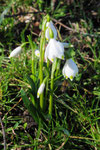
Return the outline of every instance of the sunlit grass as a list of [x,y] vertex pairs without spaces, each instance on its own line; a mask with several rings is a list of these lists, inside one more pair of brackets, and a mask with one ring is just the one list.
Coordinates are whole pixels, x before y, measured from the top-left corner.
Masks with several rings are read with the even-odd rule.
[[[100,53],[99,51],[100,47],[99,34],[98,27],[96,31],[91,18],[88,20],[87,16],[84,16],[83,20],[79,19],[79,22],[77,18],[77,23],[73,25],[74,24],[70,21],[68,25],[73,29],[77,30],[77,32],[70,32],[67,31],[62,27],[58,29],[61,31],[61,36],[63,36],[65,41],[72,43],[74,45],[73,50],[74,51],[73,56],[77,63],[79,68],[79,72],[78,76],[74,79],[73,84],[69,79],[65,85],[63,85],[64,79],[59,75],[56,80],[54,86],[55,89],[53,94],[54,98],[53,119],[52,123],[46,128],[42,128],[41,121],[38,126],[34,121],[31,116],[27,111],[22,101],[20,91],[22,87],[26,92],[29,97],[30,84],[27,79],[27,75],[31,75],[31,54],[32,56],[31,46],[25,45],[21,54],[18,58],[16,58],[11,61],[7,58],[12,50],[24,42],[28,40],[27,35],[31,33],[30,27],[25,24],[19,30],[15,23],[16,18],[6,18],[2,21],[0,35],[2,36],[0,40],[0,111],[2,114],[2,120],[5,127],[6,134],[6,138],[8,149],[14,149],[20,147],[21,149],[25,148],[44,149],[60,149],[64,150],[68,149],[87,149],[91,150],[95,149],[99,149],[100,145],[100,106]],[[64,12],[65,8],[59,4],[53,14],[53,17],[60,18],[61,16],[64,23],[67,22],[63,18],[67,14],[59,14],[60,11]],[[70,11],[70,17],[75,18],[77,13],[76,8],[82,7],[82,4],[78,3],[76,4],[72,4],[71,6],[74,7],[73,11],[69,10],[70,6],[67,7],[69,13]],[[16,2],[14,9],[14,13],[18,12],[16,6],[23,4],[21,1]],[[2,133],[0,130],[0,141],[2,141],[0,144],[1,149],[3,149],[3,142]],[[38,48],[38,42],[40,38],[33,35],[33,41],[36,40],[36,45]],[[30,7],[31,1],[29,4],[27,0],[26,5]],[[81,8],[80,10],[79,18],[82,14]],[[39,5],[40,10],[43,4]],[[36,71],[36,76],[38,76],[38,71]],[[48,116],[45,117],[49,120]],[[4,9],[2,6],[2,12]],[[13,10],[9,10],[10,13]],[[37,63],[38,61],[37,57],[36,59]],[[38,6],[38,3],[35,5]],[[37,65],[35,69],[38,67]],[[57,79],[61,79],[60,81]]]

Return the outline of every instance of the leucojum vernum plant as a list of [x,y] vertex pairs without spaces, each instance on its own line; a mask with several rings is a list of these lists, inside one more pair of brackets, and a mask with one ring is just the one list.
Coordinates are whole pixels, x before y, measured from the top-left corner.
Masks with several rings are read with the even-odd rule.
[[[52,118],[53,108],[53,100],[54,86],[55,78],[59,75],[59,71],[63,77],[67,80],[69,78],[72,82],[73,80],[73,78],[77,75],[78,71],[78,68],[76,64],[72,59],[70,54],[70,50],[65,56],[65,48],[73,47],[74,46],[69,43],[65,43],[61,41],[58,40],[58,35],[57,30],[54,25],[52,21],[50,19],[49,15],[48,15],[44,17],[42,25],[42,28],[40,42],[39,49],[40,50],[36,49],[36,45],[32,40],[32,38],[29,34],[28,38],[29,42],[25,42],[30,44],[32,51],[32,75],[28,77],[31,87],[30,94],[30,98],[28,98],[24,90],[22,88],[21,90],[21,94],[25,105],[37,123],[41,120],[44,122],[46,121],[44,113],[45,114],[49,114],[50,118]],[[12,51],[9,57],[9,58],[14,57],[19,55],[22,50],[23,45],[25,45],[25,43],[23,44]],[[63,65],[62,69],[60,65],[62,61],[65,62],[64,67]],[[37,62],[36,60],[36,56],[38,60]],[[38,74],[36,70],[36,68],[38,70]]]

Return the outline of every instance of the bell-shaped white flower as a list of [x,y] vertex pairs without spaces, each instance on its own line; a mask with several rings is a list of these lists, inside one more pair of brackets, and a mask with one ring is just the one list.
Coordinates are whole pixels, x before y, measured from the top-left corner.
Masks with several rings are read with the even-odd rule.
[[15,48],[10,54],[9,58],[13,57],[17,57],[21,52],[22,48],[20,45],[19,47]]
[[57,35],[57,31],[55,27],[52,22],[52,21],[48,22],[47,21],[46,26],[47,28],[45,34],[46,39],[49,40],[50,38],[49,28],[51,28],[52,32],[53,30],[54,39],[56,39]]
[[37,48],[35,51],[35,55],[38,57],[40,57],[40,52]]
[[68,59],[65,64],[63,68],[62,73],[66,79],[69,78],[70,78],[71,82],[72,81],[74,77],[75,77],[78,72],[78,68],[74,61],[72,59]]
[[44,81],[40,86],[37,93],[37,98],[39,98],[40,94],[42,94],[44,90],[45,86],[45,85]]
[[50,40],[46,48],[45,53],[45,59],[47,63],[47,58],[52,62],[53,62],[55,58],[64,59],[64,47],[62,43],[58,41],[57,41],[54,39],[50,39]]

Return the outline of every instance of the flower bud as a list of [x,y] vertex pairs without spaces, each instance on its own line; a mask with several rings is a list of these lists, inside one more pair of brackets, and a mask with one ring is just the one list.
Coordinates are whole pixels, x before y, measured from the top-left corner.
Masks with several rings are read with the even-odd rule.
[[50,40],[51,36],[50,38],[49,28],[52,30],[53,34],[53,38],[56,39],[57,35],[57,31],[55,27],[52,22],[52,21],[46,23],[46,29],[47,27],[45,34],[46,39],[49,40]]
[[15,48],[10,54],[9,58],[13,57],[17,57],[21,52],[22,49],[20,45],[19,47]]
[[40,86],[37,93],[37,98],[39,98],[40,94],[42,94],[44,90],[45,86],[45,85],[44,81]]
[[51,28],[49,26],[49,33],[50,39],[54,38],[54,34]]

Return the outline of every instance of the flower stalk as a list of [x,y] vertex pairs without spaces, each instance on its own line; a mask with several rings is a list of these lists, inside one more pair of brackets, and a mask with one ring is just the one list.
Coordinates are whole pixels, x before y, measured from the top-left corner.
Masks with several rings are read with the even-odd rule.
[[[45,26],[46,22],[44,20],[43,25],[43,30],[41,35],[40,46],[40,55],[39,68],[39,72],[40,86],[42,84],[43,80],[43,66],[44,58],[45,44],[45,36],[46,24]],[[44,102],[45,104],[43,97],[43,92],[40,96],[40,107],[43,111],[44,109]]]
[[52,117],[53,105],[53,98],[54,84],[54,73],[57,67],[57,57],[54,62],[52,64],[51,79],[51,83],[50,88],[51,91],[50,94],[49,107],[49,113]]
[[51,78],[51,86],[50,87],[51,91],[50,95],[49,108],[49,113],[52,117],[53,104],[53,93],[54,81],[54,73],[52,73]]
[[30,36],[29,34],[28,38],[32,51],[32,73],[33,77],[32,75],[33,81],[35,81],[35,45],[33,41],[32,40],[31,34]]
[[45,99],[45,108],[46,110],[47,100],[48,92],[49,82],[49,78],[48,80],[49,76],[49,66],[50,68],[49,64],[50,62],[47,58],[47,75],[48,77],[46,82],[46,86]]
[[55,73],[55,77],[57,77],[59,72],[61,61],[62,60],[58,59],[57,64],[56,72]]

